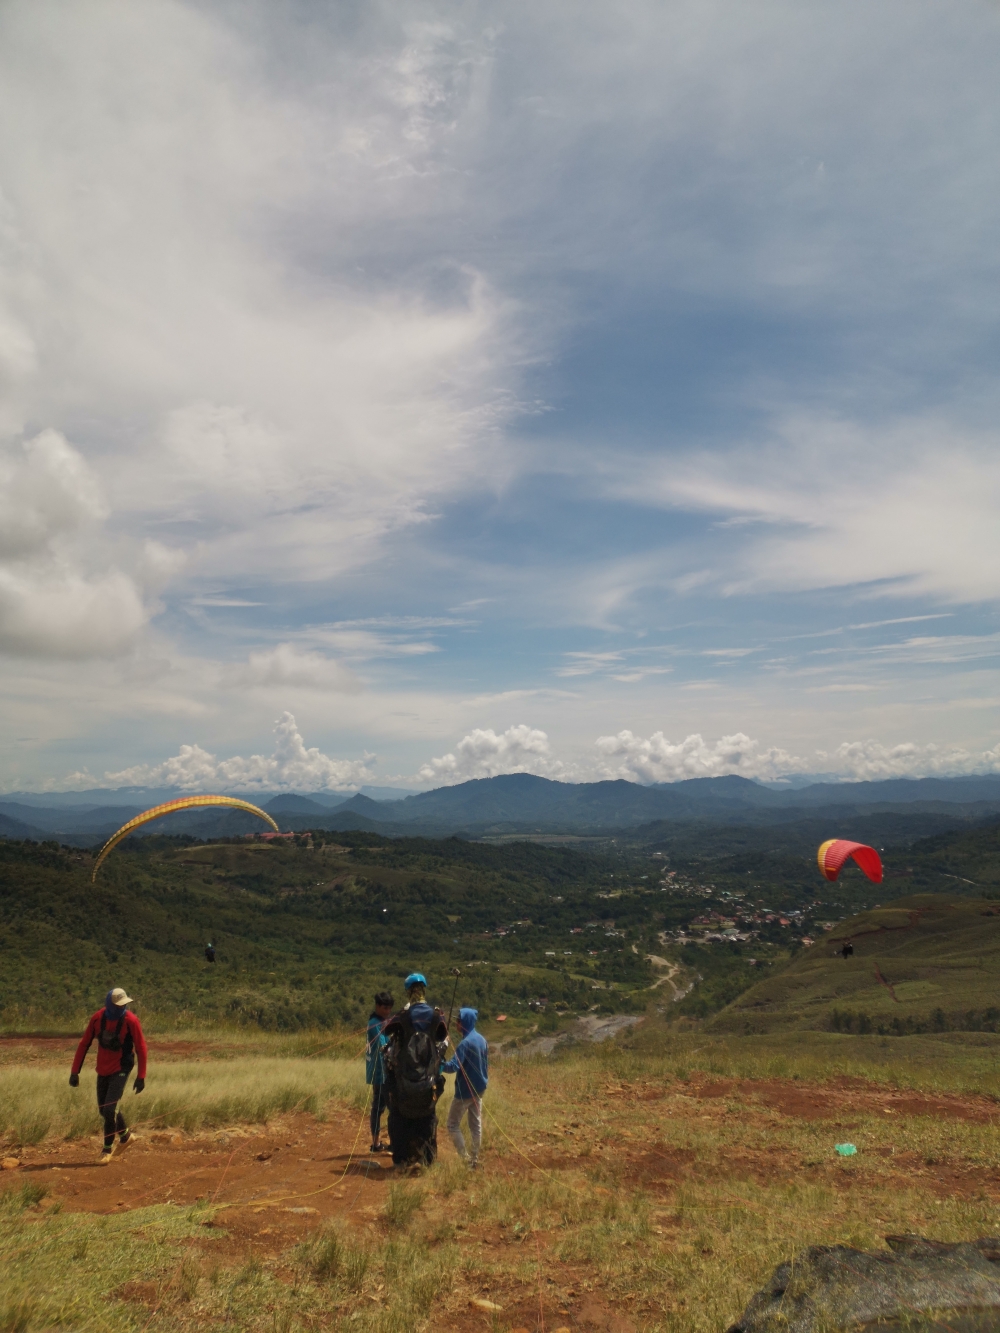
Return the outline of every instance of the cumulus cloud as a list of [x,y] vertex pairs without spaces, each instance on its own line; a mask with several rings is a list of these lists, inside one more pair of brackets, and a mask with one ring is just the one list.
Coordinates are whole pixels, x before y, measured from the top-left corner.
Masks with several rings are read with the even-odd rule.
[[887,746],[873,740],[843,743],[830,753],[818,752],[821,763],[828,760],[832,770],[852,780],[876,780],[899,777],[952,776],[967,774],[1000,772],[1000,744],[988,750],[974,751],[955,746],[924,745],[909,743]]
[[599,776],[648,783],[671,782],[700,777],[717,777],[731,774],[768,781],[791,775],[817,773],[847,781],[876,780],[899,777],[952,776],[1000,771],[1000,744],[990,750],[972,751],[964,748],[906,743],[890,746],[871,740],[842,743],[832,751],[817,750],[811,757],[796,756],[779,747],[766,747],[742,732],[707,741],[698,733],[672,744],[660,731],[645,739],[625,729],[616,735],[599,737],[596,744],[601,757],[596,768]]
[[552,755],[549,739],[544,731],[521,724],[510,727],[500,735],[491,729],[475,729],[462,738],[454,750],[441,757],[432,759],[419,770],[418,780],[429,784],[452,785],[476,778],[487,778],[509,773],[528,773],[554,778],[562,776],[564,765]]
[[[75,659],[116,655],[129,646],[149,616],[138,581],[105,560],[103,568],[93,568],[93,551],[88,559],[78,541],[84,531],[96,532],[108,512],[98,483],[84,457],[58,431],[46,430],[33,438],[0,450],[0,650],[15,654]],[[166,553],[154,543],[148,543],[134,564],[153,584],[163,572]]]
[[182,744],[177,755],[158,764],[134,766],[118,772],[107,772],[100,783],[84,773],[74,774],[68,781],[69,786],[99,786],[115,788],[125,786],[173,787],[182,791],[199,792],[214,787],[224,790],[255,791],[317,791],[350,789],[372,779],[374,755],[365,755],[362,760],[342,760],[325,755],[316,747],[307,748],[292,713],[284,711],[275,724],[275,749],[271,755],[219,759],[196,744]]
[[768,779],[795,772],[809,771],[807,762],[779,748],[761,749],[759,742],[742,733],[725,736],[713,742],[706,742],[700,734],[692,734],[682,741],[672,744],[660,730],[647,738],[638,737],[627,729],[615,735],[599,737],[596,745],[601,757],[598,765],[600,776],[649,783],[669,782],[698,777],[713,777],[735,774],[749,778]]

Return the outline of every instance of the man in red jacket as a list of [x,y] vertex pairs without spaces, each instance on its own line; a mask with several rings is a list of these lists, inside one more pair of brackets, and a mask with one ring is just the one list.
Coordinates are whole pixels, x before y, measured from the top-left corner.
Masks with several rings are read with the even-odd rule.
[[97,1067],[97,1101],[104,1123],[104,1144],[100,1161],[105,1166],[114,1154],[116,1131],[122,1144],[128,1143],[133,1136],[117,1106],[123,1095],[129,1074],[138,1056],[138,1073],[134,1084],[135,1094],[141,1093],[144,1087],[147,1058],[147,1046],[138,1018],[125,1007],[133,1001],[122,988],[114,988],[106,997],[105,1006],[93,1015],[76,1051],[69,1081],[74,1088],[79,1086],[79,1074],[90,1046],[96,1037],[98,1042]]

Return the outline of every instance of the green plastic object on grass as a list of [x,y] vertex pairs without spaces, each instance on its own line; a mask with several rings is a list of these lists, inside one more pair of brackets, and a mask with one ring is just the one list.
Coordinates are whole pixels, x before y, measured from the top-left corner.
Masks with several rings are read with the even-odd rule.
[[840,1155],[844,1157],[848,1157],[856,1155],[857,1151],[856,1146],[850,1143],[844,1143],[835,1145],[835,1151]]

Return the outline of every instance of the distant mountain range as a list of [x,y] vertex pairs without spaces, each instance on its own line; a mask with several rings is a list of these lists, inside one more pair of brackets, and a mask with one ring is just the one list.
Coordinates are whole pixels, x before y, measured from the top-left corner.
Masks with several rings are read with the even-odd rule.
[[[243,794],[272,814],[283,829],[369,830],[389,835],[428,836],[483,836],[510,833],[608,833],[649,824],[698,822],[719,825],[776,825],[822,814],[842,827],[852,819],[876,814],[945,817],[963,821],[1000,814],[1000,775],[947,778],[899,779],[850,783],[819,782],[803,787],[774,788],[736,776],[696,779],[648,787],[622,780],[571,784],[522,773],[477,780],[393,799],[394,789],[366,788],[352,796],[324,793]],[[119,826],[144,809],[183,794],[173,790],[131,788],[110,792],[35,794],[24,792],[0,799],[0,838],[54,840],[88,846],[110,836]],[[148,827],[148,833],[185,833],[205,839],[257,831],[260,821],[240,812],[203,809],[170,816]]]

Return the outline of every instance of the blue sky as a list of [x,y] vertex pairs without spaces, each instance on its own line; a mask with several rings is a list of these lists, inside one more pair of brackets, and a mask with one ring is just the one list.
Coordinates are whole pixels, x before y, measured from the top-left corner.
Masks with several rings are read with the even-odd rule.
[[83,2],[12,1],[0,13],[0,116],[19,130],[0,149],[0,788],[164,783],[341,789],[367,782],[420,786],[521,769],[572,779],[834,772],[851,777],[1000,770],[997,261],[1000,13],[988,4],[446,4],[342,6]]

